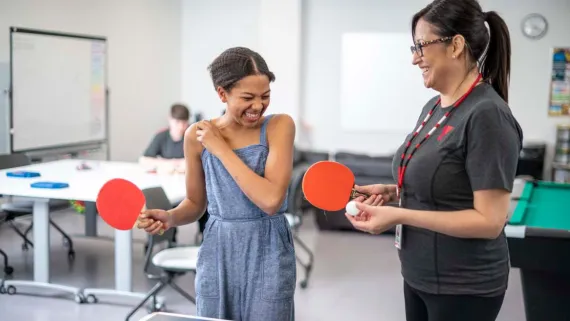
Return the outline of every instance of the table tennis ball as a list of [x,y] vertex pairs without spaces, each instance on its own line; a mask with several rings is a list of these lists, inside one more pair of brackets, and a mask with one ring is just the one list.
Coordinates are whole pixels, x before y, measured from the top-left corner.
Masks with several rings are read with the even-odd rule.
[[348,213],[353,216],[355,216],[359,213],[359,209],[356,207],[356,203],[355,201],[351,201],[347,203],[346,208],[347,213]]

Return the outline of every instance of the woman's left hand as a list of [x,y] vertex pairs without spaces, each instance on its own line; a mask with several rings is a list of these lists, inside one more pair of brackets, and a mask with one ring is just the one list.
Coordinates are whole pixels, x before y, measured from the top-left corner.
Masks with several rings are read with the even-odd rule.
[[388,206],[374,206],[362,203],[363,202],[356,202],[356,206],[360,211],[359,215],[353,216],[349,214],[345,214],[347,218],[356,229],[373,234],[379,234],[398,224],[400,219],[400,210],[398,207]]
[[218,157],[222,153],[228,150],[229,147],[218,128],[211,123],[210,121],[206,120],[202,120],[196,124],[197,128],[196,134],[197,136],[197,140],[213,155]]

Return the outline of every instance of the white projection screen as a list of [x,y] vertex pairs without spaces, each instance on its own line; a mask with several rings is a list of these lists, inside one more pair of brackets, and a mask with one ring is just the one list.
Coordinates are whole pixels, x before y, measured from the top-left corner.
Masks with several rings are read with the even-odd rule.
[[11,46],[11,152],[21,152],[87,145],[97,143],[107,142],[107,101],[106,97],[107,79],[106,38],[53,33],[26,29],[11,28],[10,40]]

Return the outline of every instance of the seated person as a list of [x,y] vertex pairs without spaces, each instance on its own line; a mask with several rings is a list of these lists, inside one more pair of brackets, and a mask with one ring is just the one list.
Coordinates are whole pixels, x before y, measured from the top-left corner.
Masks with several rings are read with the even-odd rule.
[[[169,127],[157,133],[139,160],[139,163],[146,167],[149,167],[160,171],[164,170],[170,172],[184,172],[185,168],[183,147],[185,130],[189,127],[190,111],[185,105],[179,104],[175,104],[171,107],[169,121]],[[207,212],[198,220],[200,233],[198,243],[201,243],[202,235],[205,229],[205,225],[209,216]],[[176,230],[174,240],[176,243]]]
[[157,133],[139,160],[139,163],[146,167],[149,167],[158,171],[177,172],[184,172],[184,154],[183,147],[185,130],[189,127],[190,111],[184,104],[175,104],[171,107],[169,121],[169,127]]

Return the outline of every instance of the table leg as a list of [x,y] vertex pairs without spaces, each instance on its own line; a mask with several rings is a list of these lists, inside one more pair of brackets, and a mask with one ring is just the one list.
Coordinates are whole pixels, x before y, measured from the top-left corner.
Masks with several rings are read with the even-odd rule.
[[34,262],[34,281],[12,280],[5,280],[4,285],[9,294],[13,294],[17,292],[17,286],[29,287],[56,290],[73,294],[76,302],[81,303],[83,300],[80,289],[68,286],[50,283],[50,242],[49,207],[47,199],[35,199],[33,207],[33,222]]
[[132,291],[132,230],[123,231],[117,230],[115,232],[115,288],[119,291]]
[[33,253],[34,259],[34,282],[49,283],[50,265],[50,237],[49,214],[49,208],[47,200],[44,202],[39,200],[34,202],[33,211],[33,235],[34,249]]
[[85,236],[90,237],[97,237],[97,213],[96,206],[94,202],[86,202],[85,205]]

